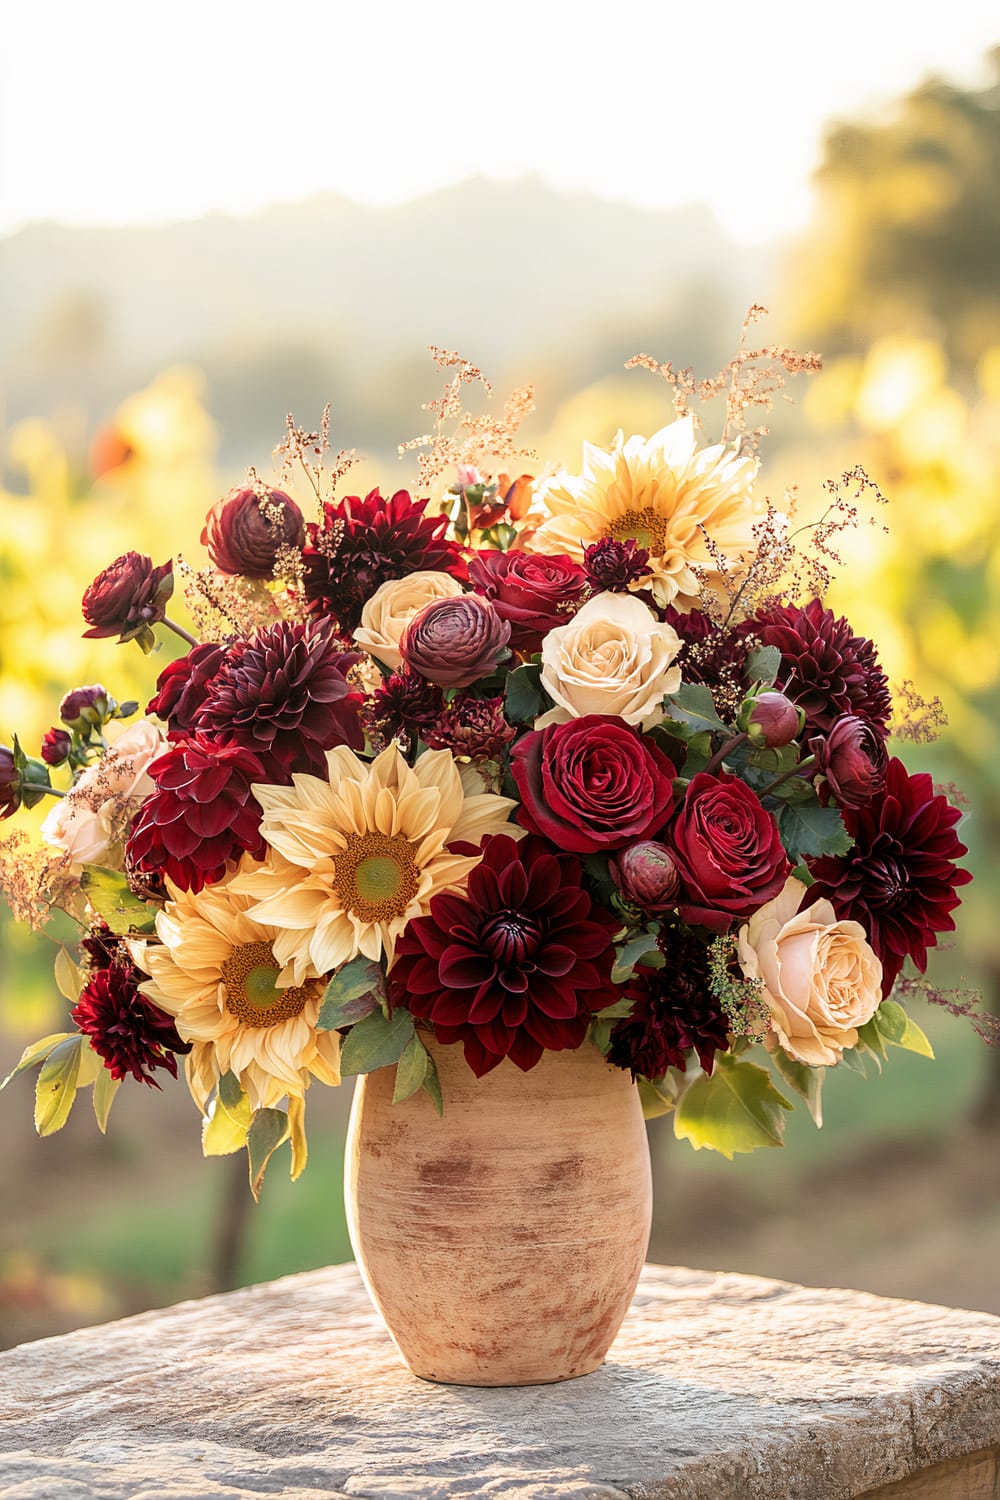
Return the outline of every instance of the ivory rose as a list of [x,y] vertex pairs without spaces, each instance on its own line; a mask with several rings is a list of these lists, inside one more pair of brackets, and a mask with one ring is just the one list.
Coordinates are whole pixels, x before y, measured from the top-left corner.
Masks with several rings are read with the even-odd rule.
[[356,643],[390,668],[399,669],[402,660],[399,644],[403,632],[410,620],[429,603],[438,599],[456,597],[464,592],[459,582],[448,573],[436,571],[417,571],[403,578],[390,580],[381,584],[362,609],[361,624],[355,629],[353,637]]
[[603,593],[590,600],[567,624],[550,630],[542,642],[541,683],[557,706],[536,720],[536,730],[588,714],[615,715],[646,730],[663,718],[663,699],[680,687],[681,671],[672,664],[683,644],[672,626],[659,622],[643,601],[624,595]]
[[779,1043],[792,1058],[812,1066],[839,1064],[844,1050],[856,1046],[859,1027],[871,1019],[881,1000],[882,967],[858,922],[837,919],[831,902],[821,899],[800,911],[808,887],[791,876],[780,894],[760,908],[740,930],[738,941],[740,963],[746,977],[763,981],[762,999],[770,1011],[773,1030]]
[[122,847],[129,817],[155,788],[147,769],[168,747],[160,729],[148,719],[142,719],[125,729],[100,761],[85,770],[71,791],[55,803],[41,826],[42,837],[50,844],[65,850],[74,865],[99,863],[116,869],[122,864]]

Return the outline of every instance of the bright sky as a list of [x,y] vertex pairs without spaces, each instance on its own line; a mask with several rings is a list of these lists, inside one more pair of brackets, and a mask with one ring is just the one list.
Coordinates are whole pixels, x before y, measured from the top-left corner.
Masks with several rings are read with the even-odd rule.
[[762,0],[754,6],[735,0],[471,0],[25,0],[0,0],[3,131],[0,141],[0,233],[39,217],[89,223],[162,221],[220,210],[241,213],[330,189],[374,204],[405,200],[475,173],[509,178],[535,172],[552,185],[650,205],[706,201],[734,236],[753,242],[798,226],[809,211],[808,181],[826,119],[875,106],[937,69],[969,83],[980,80],[982,52],[1000,40],[1000,13],[995,0],[900,6],[887,0]]

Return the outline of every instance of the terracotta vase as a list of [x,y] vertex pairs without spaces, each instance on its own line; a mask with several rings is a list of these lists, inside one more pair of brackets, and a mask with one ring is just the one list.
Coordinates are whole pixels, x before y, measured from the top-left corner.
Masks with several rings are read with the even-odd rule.
[[431,1381],[482,1386],[523,1385],[559,1381],[592,1372],[602,1364],[634,1294],[648,1243],[651,1213],[650,1161],[638,1093],[628,1074],[610,1066],[591,1043],[576,1051],[550,1052],[527,1074],[508,1061],[480,1080],[470,1071],[459,1045],[443,1046],[423,1036],[437,1064],[445,1104],[441,1118],[424,1092],[393,1106],[394,1068],[383,1068],[358,1081],[347,1144],[346,1197],[351,1240],[365,1284],[412,1373]]

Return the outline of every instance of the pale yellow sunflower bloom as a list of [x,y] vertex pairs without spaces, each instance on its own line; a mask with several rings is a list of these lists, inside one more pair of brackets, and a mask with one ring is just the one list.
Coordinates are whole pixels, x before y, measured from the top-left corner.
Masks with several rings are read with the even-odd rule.
[[273,949],[278,963],[290,965],[297,981],[309,968],[326,973],[361,955],[377,961],[384,953],[391,963],[397,938],[412,918],[426,914],[432,897],[440,891],[462,887],[481,855],[455,852],[449,846],[458,843],[478,845],[485,836],[502,830],[517,838],[521,832],[507,823],[514,801],[493,793],[468,791],[450,750],[425,751],[412,769],[393,744],[367,764],[343,746],[327,752],[328,780],[299,773],[291,786],[254,785],[253,793],[264,809],[261,831],[271,848],[263,865],[237,879],[236,888],[256,899],[250,909],[254,919],[277,930]]
[[698,449],[692,417],[678,419],[647,439],[618,433],[610,451],[585,443],[582,474],[557,473],[540,488],[539,499],[548,516],[528,543],[533,552],[565,553],[581,563],[585,548],[602,538],[633,539],[649,552],[653,594],[657,603],[687,610],[698,604],[701,584],[694,568],[705,571],[711,584],[717,569],[701,527],[731,568],[757,551],[752,526],[765,515],[766,505],[752,494],[758,464],[725,444]]
[[[235,891],[232,878],[196,893],[180,890],[168,882],[169,900],[155,923],[160,943],[132,944],[133,956],[151,978],[139,986],[142,993],[173,1017],[181,1038],[193,1045],[184,1062],[190,1092],[203,1113],[221,1076],[231,1070],[237,1076],[253,1110],[273,1106],[284,1096],[302,1098],[312,1078],[333,1086],[340,1082],[338,1035],[314,1028],[325,988],[319,971],[307,968],[294,980],[274,955],[277,932],[246,915],[253,898]],[[255,862],[245,855],[236,874],[252,869]]]

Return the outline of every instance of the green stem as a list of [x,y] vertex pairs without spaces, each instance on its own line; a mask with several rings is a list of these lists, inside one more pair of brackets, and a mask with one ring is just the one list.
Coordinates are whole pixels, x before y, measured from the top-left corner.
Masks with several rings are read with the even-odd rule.
[[792,768],[778,777],[758,794],[761,799],[772,793],[774,789],[793,777],[798,775],[811,768],[815,763],[816,759],[815,755],[809,755]]
[[64,797],[68,794],[64,791],[51,786],[47,786],[25,782],[21,782],[21,790],[25,792],[36,792],[45,794],[60,798]]
[[198,640],[175,621],[168,617],[164,616],[162,623],[176,634],[190,646],[195,647],[199,645]]
[[705,774],[710,774],[719,767],[727,756],[736,748],[747,741],[748,737],[747,733],[741,732],[727,740],[720,749],[715,752],[703,769]]

